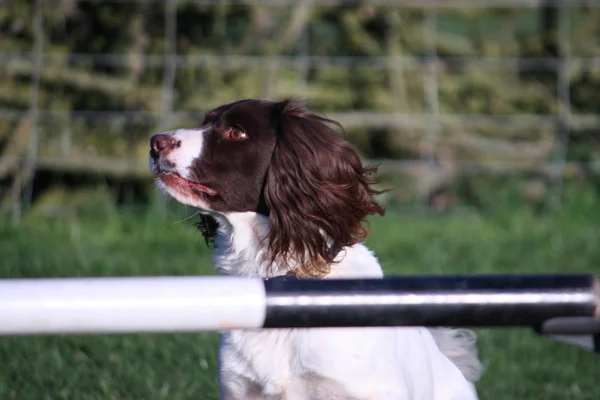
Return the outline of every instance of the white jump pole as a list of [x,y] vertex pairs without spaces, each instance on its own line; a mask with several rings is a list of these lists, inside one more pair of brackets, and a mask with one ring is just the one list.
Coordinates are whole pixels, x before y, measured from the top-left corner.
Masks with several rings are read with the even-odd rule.
[[209,331],[239,328],[260,328],[265,319],[266,303],[265,288],[262,279],[251,279],[227,277],[129,277],[125,278],[89,278],[0,280],[0,335],[54,334],[65,333],[116,333]]
[[383,279],[307,280],[284,278],[268,279],[218,276],[32,279],[0,279],[0,335],[131,333],[220,331],[238,329],[313,327],[404,326],[534,327],[539,334],[559,335],[568,341],[570,335],[579,335],[571,343],[600,352],[600,285],[593,275],[564,275],[509,275],[396,277]]

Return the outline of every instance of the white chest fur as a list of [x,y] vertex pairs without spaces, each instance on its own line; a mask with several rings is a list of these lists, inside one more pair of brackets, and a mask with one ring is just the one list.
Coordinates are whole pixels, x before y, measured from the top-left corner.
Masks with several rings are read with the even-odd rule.
[[[287,400],[358,399],[468,400],[477,398],[473,386],[458,368],[439,348],[445,349],[448,354],[460,354],[463,372],[470,367],[477,373],[480,368],[471,338],[458,337],[449,330],[441,330],[434,336],[426,328],[332,328],[328,329],[281,329],[250,331],[232,331],[223,335],[220,351],[220,380],[223,399],[283,399]],[[221,228],[215,242],[214,262],[218,269],[228,274],[265,277],[283,274],[287,271],[275,265],[269,271],[265,242],[261,240],[268,228],[267,218],[251,213],[228,214],[225,219],[219,220]],[[327,278],[383,277],[379,262],[363,244],[344,248],[332,266]]]

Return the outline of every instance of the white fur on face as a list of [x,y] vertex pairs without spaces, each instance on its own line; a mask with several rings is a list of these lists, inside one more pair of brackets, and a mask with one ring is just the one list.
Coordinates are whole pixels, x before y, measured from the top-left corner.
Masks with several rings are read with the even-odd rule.
[[[150,166],[153,171],[160,170],[167,172],[173,172],[186,179],[190,179],[190,172],[193,161],[202,155],[204,140],[203,141],[204,130],[200,129],[179,129],[179,130],[163,133],[170,136],[182,143],[157,161],[150,159]],[[156,184],[157,188],[181,203],[190,206],[209,211],[208,203],[200,197],[196,195],[191,195],[168,185],[161,181],[161,179],[157,179]]]
[[174,138],[181,142],[181,146],[173,150],[167,155],[166,160],[174,164],[173,172],[175,172],[185,179],[190,179],[190,168],[194,160],[202,156],[204,130],[200,129],[180,129],[170,133]]

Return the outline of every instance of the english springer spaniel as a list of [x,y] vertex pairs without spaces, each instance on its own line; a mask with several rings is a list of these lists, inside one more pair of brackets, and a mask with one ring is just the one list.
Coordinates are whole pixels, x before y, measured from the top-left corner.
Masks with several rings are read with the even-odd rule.
[[[156,135],[151,138],[150,166],[159,188],[180,202],[198,209],[202,217],[199,226],[208,242],[214,246],[214,264],[227,274],[268,278],[291,274],[301,278],[378,278],[383,276],[378,259],[361,243],[367,234],[364,224],[367,215],[384,213],[374,198],[380,192],[373,188],[375,168],[363,166],[356,151],[333,130],[335,122],[312,113],[296,101],[242,100],[215,108],[207,113],[201,126],[193,129],[181,129]],[[468,330],[407,328],[335,328],[232,331],[222,335],[219,372],[222,398],[229,400],[269,399],[302,400],[323,399],[364,400],[368,399],[461,400],[477,399],[474,383],[481,373],[473,332]]]

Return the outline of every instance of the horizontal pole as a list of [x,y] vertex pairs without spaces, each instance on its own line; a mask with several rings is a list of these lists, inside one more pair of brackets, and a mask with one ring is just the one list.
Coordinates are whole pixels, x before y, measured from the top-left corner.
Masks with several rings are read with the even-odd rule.
[[[217,331],[237,329],[350,326],[466,326],[476,327],[509,326],[533,327],[555,318],[587,317],[596,322],[600,312],[600,289],[597,279],[590,275],[483,275],[479,276],[444,276],[398,277],[379,279],[315,280],[242,278],[221,276],[33,279],[14,279],[0,280],[0,335],[54,334],[65,333],[111,333]],[[565,329],[562,322],[560,332],[565,334]]]
[[[450,56],[438,55],[435,59],[417,55],[397,56],[354,56],[332,55],[327,56],[307,55],[270,55],[206,54],[170,54],[167,60],[174,68],[179,69],[202,66],[208,67],[217,66],[225,70],[259,67],[276,63],[282,68],[296,68],[300,67],[313,68],[329,67],[348,68],[367,68],[385,71],[395,67],[400,67],[405,70],[423,71],[425,60],[440,68],[460,69],[465,68],[491,70],[504,70],[524,72],[550,72],[560,69],[560,59],[556,57],[488,57]],[[105,66],[120,67],[130,67],[138,60],[127,53],[90,53],[56,52],[46,52],[41,54],[43,61],[51,65],[84,62],[91,62]],[[24,75],[30,75],[33,69],[32,60],[40,53],[32,52],[10,52],[0,51],[0,61],[5,67]],[[573,55],[570,60],[580,71],[594,71],[600,63],[600,56],[579,56]],[[145,54],[144,63],[149,67],[163,67],[165,63],[165,55],[156,54]]]
[[[370,6],[390,6],[422,9],[424,8],[447,9],[452,9],[464,7],[481,8],[495,7],[502,8],[519,8],[558,7],[564,4],[564,0],[369,0]],[[284,7],[295,6],[298,0],[221,0],[218,4],[243,5],[253,5],[277,7]],[[358,0],[326,0],[321,2],[316,2],[313,7],[323,6],[328,7],[334,6],[339,7],[355,7],[363,4],[365,2]],[[598,6],[594,1],[586,0],[572,0],[567,5],[573,7],[580,6],[593,7]],[[191,3],[214,6],[215,0],[180,0],[181,3]],[[119,3],[133,3],[143,1],[141,0],[101,0],[102,2]],[[162,2],[165,0],[150,0],[150,2]]]
[[0,280],[0,335],[56,334],[67,333],[122,333],[207,331],[261,327],[265,318],[266,302],[265,290],[262,280],[230,277],[126,277],[120,278],[15,279]]
[[265,282],[267,297],[266,327],[349,326],[455,326],[488,327],[496,326],[531,327],[556,317],[598,317],[600,313],[600,285],[593,275],[560,275],[490,275],[468,276],[417,276],[396,278],[361,280],[321,280],[308,282],[269,280]]

